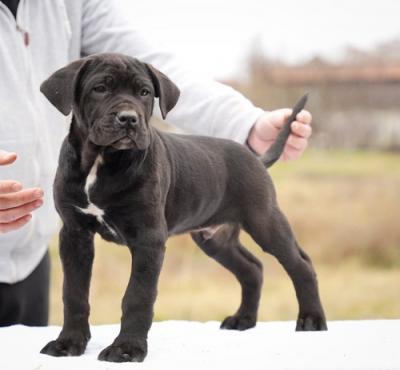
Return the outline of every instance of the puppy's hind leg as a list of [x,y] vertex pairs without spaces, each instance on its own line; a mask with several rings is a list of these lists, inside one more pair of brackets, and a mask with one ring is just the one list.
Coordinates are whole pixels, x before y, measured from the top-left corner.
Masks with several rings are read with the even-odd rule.
[[253,208],[248,213],[244,228],[262,248],[265,251],[276,257],[289,275],[294,285],[299,305],[299,313],[296,327],[296,331],[327,330],[327,326],[323,309],[320,301],[316,276],[310,259],[307,255],[299,246],[295,238],[287,220],[276,204],[268,209]]
[[262,266],[259,260],[243,247],[238,239],[240,230],[239,225],[227,225],[220,226],[217,231],[211,235],[206,231],[197,231],[192,233],[191,236],[196,243],[206,254],[214,259],[235,275],[241,286],[242,292],[241,303],[239,308],[235,314],[226,318],[221,324],[221,328],[226,329],[246,330],[256,325],[258,308],[261,291],[263,277]]

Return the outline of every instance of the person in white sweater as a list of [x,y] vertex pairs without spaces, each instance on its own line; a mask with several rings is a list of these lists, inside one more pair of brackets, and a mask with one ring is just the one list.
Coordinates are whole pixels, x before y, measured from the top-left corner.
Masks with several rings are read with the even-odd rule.
[[[130,55],[153,65],[171,78],[181,91],[179,102],[168,117],[169,123],[192,133],[228,138],[247,145],[254,151],[261,154],[271,145],[291,110],[283,109],[267,112],[254,106],[250,101],[228,86],[202,78],[182,67],[173,55],[147,39],[145,30],[138,29],[120,1],[112,0],[0,0],[0,74],[1,78],[0,95],[0,232],[0,326],[21,323],[27,325],[46,325],[48,320],[49,261],[47,249],[49,238],[56,232],[58,220],[52,200],[52,185],[61,143],[68,130],[68,121],[40,94],[39,86],[51,73],[71,61],[90,54],[105,52],[115,52]],[[291,127],[292,133],[284,150],[283,159],[297,159],[306,147],[311,131],[311,113],[302,110]]]

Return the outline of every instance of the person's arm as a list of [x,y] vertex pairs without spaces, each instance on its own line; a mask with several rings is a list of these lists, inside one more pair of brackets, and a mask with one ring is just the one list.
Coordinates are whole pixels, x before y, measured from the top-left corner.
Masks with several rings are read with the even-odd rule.
[[[25,225],[31,218],[31,212],[40,207],[42,204],[43,191],[38,188],[23,189],[22,185],[18,182],[13,180],[0,180],[0,233],[5,233],[19,228]],[[13,163],[17,159],[17,155],[15,153],[11,153],[0,150],[0,165],[8,165]]]
[[[263,152],[269,147],[271,140],[265,140],[265,135],[260,133],[267,133],[273,132],[263,128],[270,125],[269,115],[274,112],[266,112],[254,106],[251,102],[238,92],[227,86],[207,78],[197,77],[202,75],[201,71],[195,72],[186,70],[178,61],[175,56],[161,48],[156,42],[148,40],[144,30],[135,28],[135,19],[130,12],[125,9],[123,4],[114,0],[88,0],[83,3],[82,36],[82,54],[86,55],[104,52],[115,52],[130,55],[153,65],[167,75],[181,89],[181,95],[177,105],[170,113],[167,118],[170,123],[187,131],[207,135],[231,139],[244,144],[249,137],[248,145],[252,146],[253,141],[257,143],[253,149],[258,152]],[[286,116],[278,114],[278,119],[273,121],[275,128],[281,127]],[[291,157],[289,147],[284,152],[288,153],[287,158]],[[292,135],[291,141],[295,141],[296,137]],[[297,124],[304,126],[301,120]],[[308,137],[302,137],[306,142]],[[259,128],[254,131],[253,126]]]

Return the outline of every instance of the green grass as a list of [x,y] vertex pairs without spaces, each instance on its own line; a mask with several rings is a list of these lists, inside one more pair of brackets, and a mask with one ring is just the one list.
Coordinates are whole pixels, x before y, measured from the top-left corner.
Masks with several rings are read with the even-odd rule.
[[272,167],[270,172],[275,179],[285,179],[295,177],[312,177],[323,180],[327,178],[332,179],[339,179],[347,177],[353,179],[364,179],[379,176],[400,179],[400,154],[388,152],[355,150],[351,151],[338,150],[332,151],[320,151],[311,149],[306,151],[300,160],[281,163]]
[[400,155],[392,153],[366,152],[357,151],[349,152],[340,151],[328,152],[309,151],[300,161],[283,163],[271,169],[271,173],[277,189],[278,198],[282,208],[288,217],[301,243],[322,261],[332,262],[351,256],[373,265],[398,265],[400,261],[400,230],[398,226],[400,213]]
[[[400,155],[391,153],[330,151],[324,152],[308,150],[306,155],[297,161],[277,164],[271,170],[281,207],[288,218],[302,247],[311,255],[318,274],[322,299],[329,319],[400,318],[400,226]],[[204,320],[220,320],[235,311],[239,303],[240,291],[235,278],[196,248],[188,235],[169,239],[166,257],[160,280],[155,316],[156,320],[177,319]],[[128,250],[124,247],[112,245],[97,238],[96,243],[96,254],[91,291],[92,324],[118,322],[120,317],[120,302],[129,277],[130,259]],[[297,312],[297,304],[290,280],[274,258],[263,253],[247,235],[242,234],[243,243],[264,263],[264,282],[259,320],[278,320],[295,319]],[[53,267],[51,306],[51,323],[58,324],[62,323],[61,288],[61,269],[55,241],[51,248]]]

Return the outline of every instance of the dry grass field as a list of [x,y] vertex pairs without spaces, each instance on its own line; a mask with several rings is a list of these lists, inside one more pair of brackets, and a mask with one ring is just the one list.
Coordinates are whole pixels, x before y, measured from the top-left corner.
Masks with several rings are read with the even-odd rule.
[[[400,318],[400,154],[371,152],[319,151],[309,150],[303,158],[294,162],[277,164],[270,171],[277,188],[279,203],[286,214],[302,246],[312,258],[318,274],[322,299],[329,320],[377,318]],[[222,319],[235,311],[239,303],[240,293],[238,284],[230,274],[196,248],[188,235],[170,238],[168,242],[166,257],[160,280],[158,297],[155,312],[155,320],[182,319],[205,321]],[[120,316],[120,302],[129,277],[130,265],[130,256],[127,248],[106,243],[99,238],[96,242],[96,255],[91,290],[91,324],[118,323]],[[247,235],[242,235],[244,243],[264,263],[264,284],[259,316],[259,320],[279,320],[296,319],[297,305],[293,288],[286,274],[275,260],[261,251]],[[61,286],[62,278],[56,240],[51,247],[52,263],[51,324],[62,324]]]

